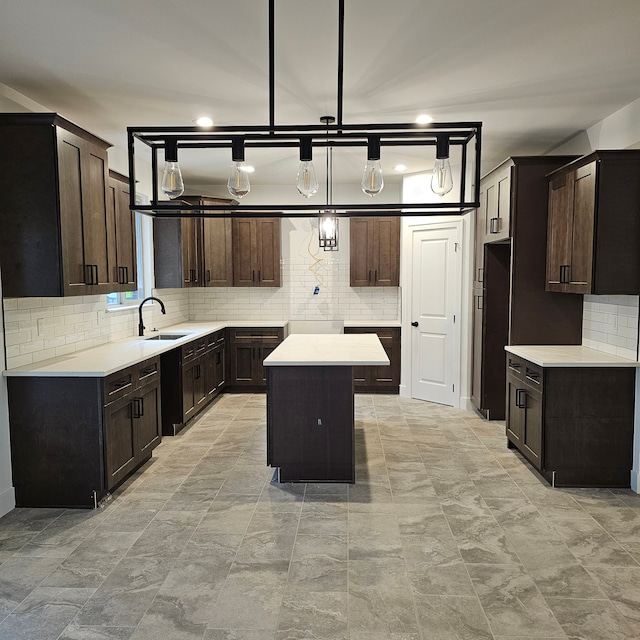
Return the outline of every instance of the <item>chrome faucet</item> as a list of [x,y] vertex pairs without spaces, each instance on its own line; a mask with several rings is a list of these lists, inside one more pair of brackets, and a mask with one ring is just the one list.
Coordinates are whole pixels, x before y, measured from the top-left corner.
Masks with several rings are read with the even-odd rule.
[[151,296],[142,300],[139,306],[139,324],[138,326],[139,336],[143,336],[145,327],[143,323],[142,314],[142,308],[145,303],[150,300],[154,300],[160,303],[161,310],[162,314],[166,314],[165,307],[163,303],[158,297]]

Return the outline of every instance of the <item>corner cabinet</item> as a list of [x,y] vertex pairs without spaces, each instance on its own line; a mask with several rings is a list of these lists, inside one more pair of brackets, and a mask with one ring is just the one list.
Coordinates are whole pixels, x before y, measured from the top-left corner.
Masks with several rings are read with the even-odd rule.
[[636,295],[640,293],[640,171],[640,151],[625,150],[621,151],[597,151],[562,167],[549,175],[549,205],[546,286],[548,291],[585,294],[623,294]]
[[161,441],[160,358],[153,358],[103,378],[87,377],[11,377],[7,379],[9,402],[13,478],[17,507],[93,507],[134,471],[150,458],[153,450]]
[[565,296],[545,291],[548,184],[545,175],[573,160],[574,156],[511,157],[481,179],[480,206],[476,211],[476,218],[473,301],[472,403],[481,414],[490,419],[505,419],[505,346],[528,344],[579,344],[581,340],[582,316],[582,299],[578,296]]
[[399,394],[401,362],[400,358],[401,344],[401,329],[397,327],[344,327],[344,334],[361,334],[376,333],[390,361],[390,365],[382,366],[353,366],[354,388],[355,392],[368,393]]
[[115,251],[110,235],[112,231],[109,213],[107,188],[108,184],[107,148],[111,145],[54,113],[0,114],[0,186],[3,196],[3,205],[0,211],[0,256],[3,279],[3,294],[7,297],[44,297],[100,294],[112,292],[114,283]]
[[372,216],[350,218],[350,286],[399,286],[400,258],[400,217],[383,217]]
[[162,435],[176,435],[190,419],[196,415],[220,394],[226,383],[225,329],[220,329],[162,354],[161,359],[163,373],[162,384]]
[[632,464],[635,380],[635,368],[631,367],[542,367],[518,356],[507,353],[507,396],[506,431],[509,447],[518,449],[549,483],[555,486],[629,487]]

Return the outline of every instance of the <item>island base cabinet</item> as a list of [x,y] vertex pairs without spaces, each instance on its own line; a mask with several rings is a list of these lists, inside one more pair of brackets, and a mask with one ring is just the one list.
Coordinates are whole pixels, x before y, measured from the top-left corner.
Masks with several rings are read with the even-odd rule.
[[509,354],[507,368],[507,405],[506,430],[509,446],[517,448],[553,486],[596,487],[629,487],[632,467],[635,378],[635,368],[591,367],[540,367]]
[[267,368],[267,465],[279,468],[279,482],[340,482],[353,483],[355,479],[355,459],[353,369],[347,366],[320,366],[316,367],[271,366]]

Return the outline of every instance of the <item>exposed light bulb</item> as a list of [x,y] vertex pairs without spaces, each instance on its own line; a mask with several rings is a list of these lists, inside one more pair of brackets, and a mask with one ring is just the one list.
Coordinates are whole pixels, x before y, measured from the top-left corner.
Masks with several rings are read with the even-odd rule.
[[184,191],[184,183],[179,165],[177,161],[166,161],[165,164],[161,186],[161,191],[172,200],[182,195]]
[[369,136],[368,143],[367,162],[365,166],[361,182],[362,191],[366,194],[372,197],[381,192],[384,186],[384,182],[382,172],[380,161],[380,136]]
[[319,188],[319,184],[316,175],[315,169],[312,161],[301,161],[298,169],[296,185],[298,192],[305,197],[309,198],[317,192]]
[[338,250],[338,218],[327,215],[320,217],[318,225],[319,235],[319,246],[326,251],[334,251]]
[[244,147],[244,139],[240,137],[232,138],[232,164],[227,185],[229,193],[233,196],[238,198],[242,198],[250,192],[249,173],[245,164]]
[[450,192],[453,187],[453,179],[452,172],[449,160],[449,138],[445,135],[438,135],[436,143],[436,159],[431,180],[431,190],[437,195],[442,196]]
[[248,194],[250,191],[249,172],[247,172],[243,162],[233,161],[227,184],[229,193],[234,197],[241,198]]
[[361,183],[362,192],[372,197],[376,195],[382,191],[384,184],[380,160],[368,160],[365,166]]

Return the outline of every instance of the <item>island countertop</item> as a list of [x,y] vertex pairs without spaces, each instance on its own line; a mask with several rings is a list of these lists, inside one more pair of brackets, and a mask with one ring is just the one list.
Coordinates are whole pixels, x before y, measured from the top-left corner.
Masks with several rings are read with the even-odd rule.
[[378,337],[374,334],[291,334],[263,361],[264,366],[380,366],[389,365],[390,361]]

